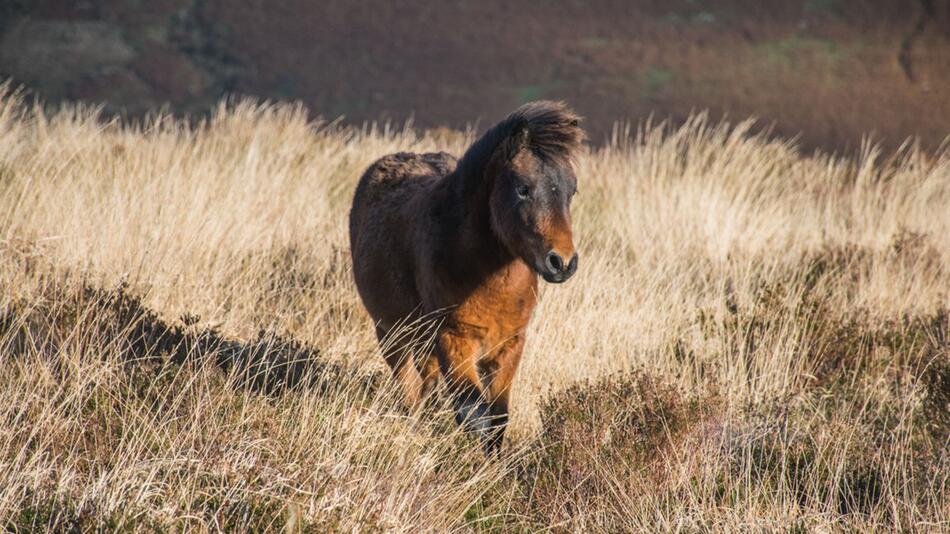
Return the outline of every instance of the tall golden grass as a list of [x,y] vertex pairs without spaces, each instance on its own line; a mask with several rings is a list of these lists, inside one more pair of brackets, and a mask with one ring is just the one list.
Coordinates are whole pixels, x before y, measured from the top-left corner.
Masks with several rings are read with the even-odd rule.
[[[448,413],[403,414],[351,282],[345,221],[353,188],[362,170],[377,157],[400,150],[463,152],[473,132],[422,131],[375,125],[358,129],[309,119],[302,107],[241,102],[221,105],[206,122],[191,124],[158,114],[136,127],[105,121],[94,110],[73,106],[46,113],[5,89],[0,97],[0,411],[0,523],[22,529],[176,530],[507,531],[550,529],[563,531],[940,530],[950,529],[950,452],[941,416],[950,284],[950,153],[924,153],[911,145],[888,157],[869,144],[854,156],[804,155],[792,143],[750,134],[751,123],[713,124],[700,115],[679,126],[618,127],[612,140],[580,157],[574,216],[581,268],[568,285],[543,287],[514,391],[507,461],[486,463],[475,440],[455,430]],[[580,491],[581,481],[532,478],[538,455],[557,448],[544,415],[554,401],[632,370],[652,378],[683,403],[709,404],[679,428],[660,416],[664,446],[647,455],[652,475],[603,463],[597,444],[577,440],[571,454],[591,446],[584,478],[602,480],[604,490]],[[160,336],[173,330],[180,337],[216,336],[238,345],[257,342],[268,359],[267,337],[298,345],[325,365],[308,369],[310,386],[266,393],[245,386],[235,368],[225,372],[207,355],[221,349],[195,341],[174,364]],[[871,474],[868,502],[850,505],[838,488],[854,484],[854,466]],[[589,406],[591,418],[639,408],[636,396]],[[535,485],[559,497],[542,503]]]

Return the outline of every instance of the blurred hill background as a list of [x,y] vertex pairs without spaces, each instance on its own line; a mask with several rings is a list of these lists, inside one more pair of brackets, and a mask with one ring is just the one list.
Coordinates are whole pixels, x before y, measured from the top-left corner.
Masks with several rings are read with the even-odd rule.
[[541,98],[566,99],[585,116],[595,142],[603,141],[617,119],[635,121],[651,116],[681,121],[692,111],[703,109],[738,120],[754,114],[781,135],[799,135],[803,146],[845,151],[858,147],[865,132],[893,147],[910,135],[919,135],[926,148],[936,148],[950,131],[950,0],[560,0],[538,3],[485,0],[407,1],[281,0],[1,0],[0,5],[0,76],[19,82],[47,102],[86,101],[103,104],[107,112],[133,117],[164,106],[176,112],[201,115],[225,94],[251,95],[278,100],[302,100],[313,113],[354,123],[389,119],[398,123],[412,117],[415,125],[460,127],[480,119],[482,127],[524,101]]

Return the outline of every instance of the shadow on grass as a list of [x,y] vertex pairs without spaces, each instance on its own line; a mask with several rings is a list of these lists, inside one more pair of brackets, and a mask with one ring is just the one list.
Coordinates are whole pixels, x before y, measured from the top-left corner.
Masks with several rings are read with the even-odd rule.
[[381,385],[383,377],[378,373],[367,373],[321,356],[319,348],[308,346],[271,332],[260,331],[254,339],[244,342],[228,338],[213,328],[197,329],[198,318],[189,316],[182,317],[183,325],[169,324],[142,303],[141,298],[131,294],[124,285],[108,291],[83,285],[80,290],[71,292],[59,290],[55,296],[38,303],[17,304],[0,311],[0,351],[14,357],[57,353],[70,347],[87,347],[103,355],[118,353],[124,361],[132,363],[204,363],[210,361],[225,372],[233,375],[239,387],[266,394],[277,394],[290,389],[305,389],[328,393],[337,389],[343,381],[350,387],[358,386],[365,391],[374,391]]

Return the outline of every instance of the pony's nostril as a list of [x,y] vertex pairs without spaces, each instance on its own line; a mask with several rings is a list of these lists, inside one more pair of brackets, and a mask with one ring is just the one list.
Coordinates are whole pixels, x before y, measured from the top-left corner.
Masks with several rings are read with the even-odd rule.
[[550,272],[555,273],[559,273],[563,270],[564,266],[563,260],[558,254],[554,252],[550,252],[546,258],[546,263],[548,268]]

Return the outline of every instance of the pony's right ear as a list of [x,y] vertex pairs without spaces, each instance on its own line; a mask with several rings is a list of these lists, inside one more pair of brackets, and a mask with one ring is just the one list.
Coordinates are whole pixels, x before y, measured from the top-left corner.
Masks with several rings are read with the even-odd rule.
[[529,146],[530,142],[530,133],[527,121],[523,120],[513,126],[504,145],[505,154],[506,158],[510,160],[523,150]]

